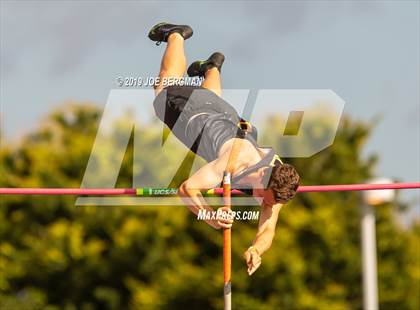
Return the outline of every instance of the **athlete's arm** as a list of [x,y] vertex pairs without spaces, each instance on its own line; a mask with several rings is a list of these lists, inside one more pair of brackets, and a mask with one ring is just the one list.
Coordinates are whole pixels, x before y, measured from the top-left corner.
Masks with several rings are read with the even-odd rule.
[[[223,173],[226,168],[228,159],[227,155],[222,155],[221,157],[207,164],[200,169],[180,186],[179,193],[191,211],[197,215],[200,210],[215,211],[207,203],[203,197],[200,189],[208,189],[219,185],[223,177]],[[219,220],[205,220],[209,225],[217,229],[224,228],[229,228],[232,226],[233,220],[229,219],[221,219]],[[228,212],[230,211],[224,210]]]
[[272,205],[262,204],[261,211],[257,233],[252,245],[245,253],[244,255],[248,268],[248,274],[250,275],[256,271],[261,264],[261,255],[268,250],[271,246],[275,233],[275,229],[277,222],[279,212],[283,204],[276,204]]

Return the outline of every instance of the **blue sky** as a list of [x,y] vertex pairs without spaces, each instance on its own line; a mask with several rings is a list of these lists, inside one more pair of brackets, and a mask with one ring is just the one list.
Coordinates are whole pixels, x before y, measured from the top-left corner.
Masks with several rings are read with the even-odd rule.
[[[264,88],[331,89],[346,101],[345,112],[354,118],[369,121],[380,115],[381,119],[367,145],[366,154],[373,152],[381,154],[377,174],[405,181],[420,181],[420,59],[420,5],[418,1],[299,1],[255,2],[225,1],[203,2],[67,1],[1,1],[0,42],[1,46],[0,71],[2,130],[8,139],[14,139],[36,127],[49,110],[68,101],[93,102],[104,106],[110,89],[116,87],[115,78],[119,76],[155,76],[164,47],[157,47],[147,39],[146,35],[151,26],[160,21],[169,21],[190,24],[194,29],[194,37],[186,42],[186,51],[189,62],[206,57],[215,50],[221,51],[227,56],[223,71],[223,87],[257,90]],[[416,205],[420,206],[419,191],[404,194],[405,199],[416,200]],[[144,110],[152,117],[151,105]]]

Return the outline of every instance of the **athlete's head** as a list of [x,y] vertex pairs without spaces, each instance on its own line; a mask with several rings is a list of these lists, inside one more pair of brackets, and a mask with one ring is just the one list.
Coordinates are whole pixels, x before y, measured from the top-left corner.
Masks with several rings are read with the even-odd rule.
[[[271,170],[271,175],[268,182],[267,187],[272,192],[274,200],[278,203],[285,203],[292,199],[295,195],[297,191],[299,184],[300,179],[299,175],[293,166],[288,164],[276,163]],[[270,169],[266,169],[265,173],[270,173]]]

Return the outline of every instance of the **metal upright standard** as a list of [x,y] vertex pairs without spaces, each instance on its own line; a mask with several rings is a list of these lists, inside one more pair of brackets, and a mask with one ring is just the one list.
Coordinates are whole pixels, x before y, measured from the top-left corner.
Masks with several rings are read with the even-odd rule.
[[[231,288],[231,228],[225,229],[223,231],[224,244],[223,242],[223,258],[224,280],[224,310],[231,310],[231,299],[232,295]],[[229,172],[225,172],[223,178],[223,194],[224,206],[230,208],[231,206],[231,176]]]
[[368,310],[378,310],[378,294],[377,279],[376,236],[375,212],[374,207],[363,203],[362,207],[361,228],[362,263],[363,297],[363,309]]

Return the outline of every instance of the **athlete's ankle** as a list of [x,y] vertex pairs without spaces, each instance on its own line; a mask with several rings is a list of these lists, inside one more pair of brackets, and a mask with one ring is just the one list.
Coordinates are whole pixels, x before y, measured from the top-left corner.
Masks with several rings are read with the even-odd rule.
[[167,39],[168,43],[170,41],[175,41],[180,40],[184,41],[184,39],[182,35],[180,33],[176,32],[171,32],[173,33],[170,33]]
[[217,67],[212,67],[208,69],[207,69],[205,73],[204,74],[206,77],[208,74],[219,73],[219,71]]

